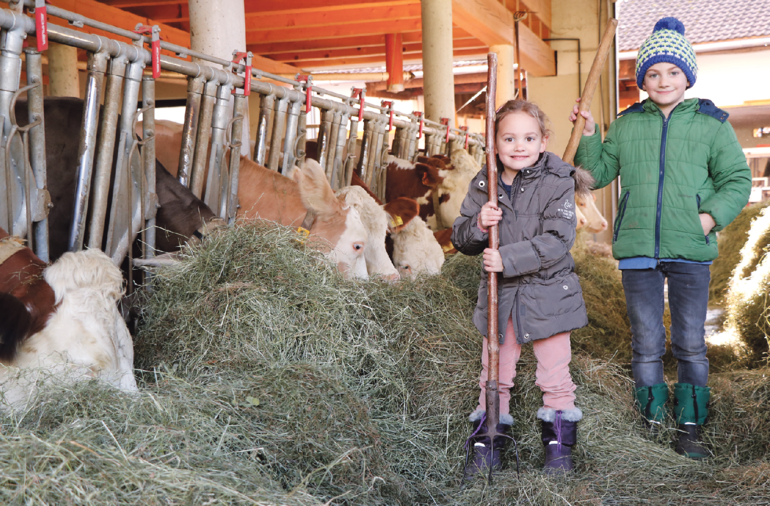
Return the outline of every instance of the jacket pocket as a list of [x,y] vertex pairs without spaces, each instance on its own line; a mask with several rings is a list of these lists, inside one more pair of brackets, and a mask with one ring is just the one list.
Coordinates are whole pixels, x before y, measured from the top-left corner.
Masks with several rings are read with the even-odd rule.
[[613,243],[617,241],[618,236],[622,222],[626,209],[628,200],[630,195],[630,191],[627,191],[624,196],[619,206],[619,210],[614,229],[613,238]]
[[[696,209],[698,217],[698,222],[700,225],[700,217],[699,219],[700,214],[701,198],[700,194],[696,194]],[[707,234],[704,235],[704,236],[706,244],[710,246],[710,240]]]

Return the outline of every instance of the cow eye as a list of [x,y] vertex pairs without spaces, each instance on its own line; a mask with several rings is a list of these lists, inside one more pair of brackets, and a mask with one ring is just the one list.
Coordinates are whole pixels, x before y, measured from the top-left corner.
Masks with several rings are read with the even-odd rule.
[[356,251],[361,251],[363,248],[364,247],[363,244],[359,243],[354,243],[354,245],[353,246]]

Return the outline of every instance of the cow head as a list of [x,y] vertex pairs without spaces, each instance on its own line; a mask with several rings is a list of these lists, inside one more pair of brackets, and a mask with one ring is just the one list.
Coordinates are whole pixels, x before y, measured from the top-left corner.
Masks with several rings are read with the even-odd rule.
[[307,159],[299,170],[295,170],[292,176],[298,184],[300,196],[304,207],[317,216],[310,230],[314,245],[318,247],[336,264],[340,270],[350,276],[364,278],[368,277],[366,266],[365,253],[367,242],[367,231],[362,222],[359,212],[336,197],[326,178],[324,170],[315,160]]
[[590,172],[578,166],[573,175],[575,182],[575,201],[577,205],[578,217],[577,229],[584,228],[590,232],[594,233],[598,233],[606,230],[608,226],[607,222],[595,204],[596,199],[595,195],[591,192],[594,182],[594,180]]
[[364,253],[368,275],[373,276],[380,276],[391,281],[399,280],[399,274],[388,256],[385,246],[385,239],[389,229],[390,218],[380,205],[361,186],[350,186],[341,189],[336,193],[337,197],[345,202],[349,207],[358,211],[362,222],[367,232],[367,246]]
[[431,275],[439,274],[445,258],[442,248],[427,225],[419,216],[416,216],[399,230],[391,234],[393,241],[393,260],[401,275],[413,278],[423,273]]
[[447,163],[447,157],[435,158],[447,167],[440,172],[442,180],[435,190],[439,192],[439,209],[435,210],[438,220],[429,222],[433,229],[437,228],[436,223],[441,223],[443,228],[452,226],[456,218],[460,216],[460,208],[466,194],[471,181],[481,169],[475,159],[464,149],[456,149],[452,152],[451,163]]

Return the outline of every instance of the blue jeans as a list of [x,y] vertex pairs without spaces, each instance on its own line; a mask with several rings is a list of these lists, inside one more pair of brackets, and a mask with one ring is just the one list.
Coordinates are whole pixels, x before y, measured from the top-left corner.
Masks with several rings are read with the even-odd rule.
[[704,326],[707,312],[710,274],[708,265],[660,261],[655,269],[623,270],[622,277],[632,334],[632,372],[637,387],[650,386],[664,382],[662,357],[665,353],[666,331],[663,324],[664,304],[664,280],[668,278],[668,297],[671,316],[671,339],[673,356],[678,360],[678,382],[700,386],[706,386],[708,379],[709,363],[706,357],[705,330]]

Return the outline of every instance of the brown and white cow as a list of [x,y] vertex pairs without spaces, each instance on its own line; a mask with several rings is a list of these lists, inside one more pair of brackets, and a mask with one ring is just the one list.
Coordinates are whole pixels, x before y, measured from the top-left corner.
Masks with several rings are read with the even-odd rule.
[[122,294],[123,279],[121,272],[102,251],[90,250],[65,254],[48,267],[17,239],[0,230],[0,336],[2,343],[0,358],[0,386],[5,404],[19,409],[41,380],[52,379],[63,381],[97,378],[125,391],[137,391],[133,373],[133,341],[116,305]]

